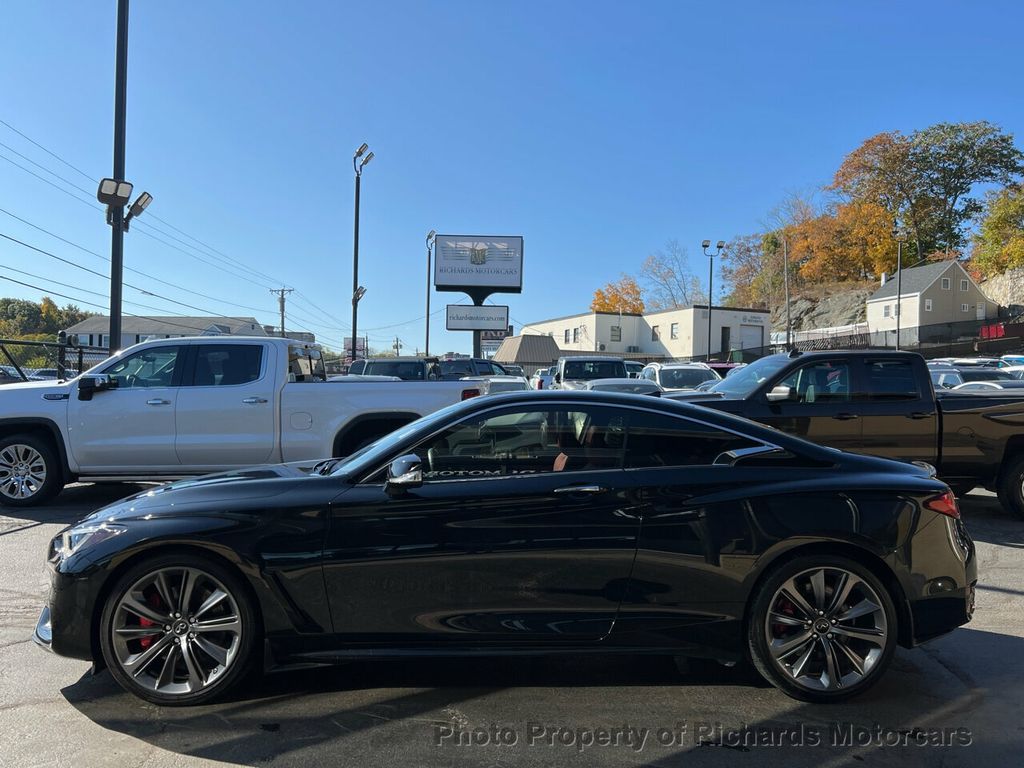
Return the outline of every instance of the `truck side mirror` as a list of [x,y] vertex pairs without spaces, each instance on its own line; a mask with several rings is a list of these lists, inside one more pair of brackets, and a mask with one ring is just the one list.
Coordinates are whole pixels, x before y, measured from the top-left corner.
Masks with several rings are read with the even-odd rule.
[[767,393],[766,398],[769,402],[778,402],[787,401],[795,399],[793,390],[791,387],[784,385],[777,385]]
[[554,375],[553,379],[555,383],[561,383],[561,373],[556,371]]
[[95,375],[81,377],[78,381],[78,399],[81,401],[91,401],[96,392],[112,389],[117,387],[117,379],[107,374],[93,374]]

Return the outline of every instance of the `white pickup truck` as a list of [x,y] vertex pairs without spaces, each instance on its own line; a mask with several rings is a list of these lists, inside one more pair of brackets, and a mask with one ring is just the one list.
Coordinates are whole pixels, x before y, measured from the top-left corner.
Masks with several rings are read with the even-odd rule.
[[0,504],[26,507],[46,501],[70,482],[164,480],[260,464],[312,460],[342,456],[424,415],[480,393],[473,382],[364,381],[357,377],[327,382],[319,346],[273,337],[215,337],[152,340],[130,347],[68,382],[27,382],[0,387]]

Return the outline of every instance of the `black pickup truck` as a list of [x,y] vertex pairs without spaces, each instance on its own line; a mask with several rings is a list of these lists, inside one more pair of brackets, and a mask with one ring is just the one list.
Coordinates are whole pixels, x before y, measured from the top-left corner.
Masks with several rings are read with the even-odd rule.
[[778,354],[764,357],[721,380],[709,392],[676,394],[672,397],[740,415],[825,445],[845,450],[910,461],[923,461],[935,466],[940,477],[960,495],[979,485],[997,492],[1004,506],[1024,518],[1024,397],[1017,393],[935,392],[923,357],[913,353],[877,350]]

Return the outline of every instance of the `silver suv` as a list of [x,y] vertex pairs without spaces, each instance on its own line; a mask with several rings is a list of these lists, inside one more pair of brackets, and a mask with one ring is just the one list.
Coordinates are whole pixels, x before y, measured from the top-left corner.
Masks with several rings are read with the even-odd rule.
[[721,378],[718,373],[704,363],[694,362],[692,363],[649,363],[641,372],[640,377],[657,383],[665,390],[693,390],[703,383],[709,381],[716,381]]

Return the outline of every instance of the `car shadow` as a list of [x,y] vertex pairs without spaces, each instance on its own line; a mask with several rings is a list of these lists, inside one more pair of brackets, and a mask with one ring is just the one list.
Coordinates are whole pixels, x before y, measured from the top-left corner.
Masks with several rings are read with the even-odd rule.
[[[857,761],[879,764],[929,764],[951,756],[1003,765],[1019,746],[1017,725],[997,713],[1018,708],[1024,684],[1024,665],[1008,671],[1001,660],[1021,658],[1024,639],[965,628],[915,651],[899,650],[885,677],[871,691],[846,703],[822,706],[795,702],[742,669],[703,663],[681,677],[666,657],[589,656],[569,658],[471,659],[429,659],[356,663],[340,667],[274,675],[250,683],[222,703],[188,708],[163,708],[147,704],[122,691],[107,673],[84,677],[61,691],[69,702],[97,725],[179,754],[241,764],[395,764],[386,755],[400,754],[409,765],[482,764],[495,756],[476,750],[445,750],[431,740],[439,728],[476,728],[496,721],[522,725],[533,718],[546,722],[554,711],[557,724],[659,726],[668,723],[688,723],[686,740],[674,745],[650,744],[642,754],[631,754],[631,765],[691,766],[694,751],[729,762],[740,752],[759,753],[790,765],[837,765]],[[936,729],[967,728],[971,751],[956,745],[933,749],[859,741],[877,725],[889,739],[921,739]],[[819,750],[789,743],[767,750],[733,734],[744,731],[767,734],[819,732]],[[502,754],[502,765],[522,758],[547,763],[577,754],[572,749],[546,753],[521,744]],[[586,754],[587,765],[621,763],[625,753]]]
[[976,541],[1016,548],[1024,548],[1024,519],[1005,509],[995,496],[973,493],[959,498],[962,517],[972,538]]
[[153,483],[76,483],[65,487],[59,495],[50,501],[38,507],[13,507],[0,504],[0,516],[40,524],[62,524],[66,525],[76,522],[95,510],[157,485]]

